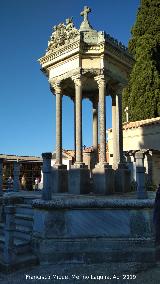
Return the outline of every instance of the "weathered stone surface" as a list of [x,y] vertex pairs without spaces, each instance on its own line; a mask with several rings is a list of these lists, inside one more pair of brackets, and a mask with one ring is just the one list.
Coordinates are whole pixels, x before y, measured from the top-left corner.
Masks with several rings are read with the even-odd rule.
[[43,173],[43,185],[42,198],[45,200],[50,200],[51,198],[51,163],[52,153],[48,152],[50,153],[42,153],[43,161],[43,165],[42,169]]
[[135,198],[128,198],[130,197],[123,198],[111,196],[110,199],[108,196],[86,195],[79,196],[75,195],[71,195],[65,194],[67,195],[55,195],[53,196],[51,201],[46,201],[39,199],[33,200],[32,206],[35,208],[48,209],[48,210],[55,209],[84,208],[121,208],[125,209],[130,208],[140,209],[145,208],[151,208],[153,209],[154,204],[154,200],[152,199],[142,199],[142,200]]
[[86,194],[90,192],[90,174],[89,170],[85,167],[81,167],[83,168],[71,168],[68,173],[68,192],[71,194]]
[[115,170],[115,192],[123,193],[128,192],[130,191],[131,181],[131,173],[129,169],[125,167],[125,164],[124,167],[120,167]]
[[55,193],[60,193],[67,192],[68,190],[68,175],[67,166],[63,165],[59,166],[58,165],[54,165],[54,167],[52,167],[51,176],[51,190],[52,194]]
[[108,165],[98,164],[93,171],[93,183],[94,193],[98,194],[102,194],[105,195],[114,193],[115,189],[115,174],[113,169]]
[[109,200],[104,197],[82,196],[77,198],[77,196],[68,196],[58,197],[51,201],[42,204],[42,201],[34,201],[33,207],[36,207],[35,214],[34,232],[33,232],[35,247],[41,263],[81,263],[86,264],[119,261],[123,261],[150,263],[156,262],[156,252],[154,242],[154,234],[152,224],[152,214],[153,200],[127,200],[113,199]]
[[140,151],[135,153],[136,165],[136,174],[137,190],[137,197],[141,199],[146,198],[147,198],[147,193],[145,187],[145,176],[144,159],[144,155],[143,151]]
[[106,81],[104,76],[102,75],[96,78],[99,90],[99,117],[100,135],[100,152],[99,159],[100,163],[105,163],[106,161]]

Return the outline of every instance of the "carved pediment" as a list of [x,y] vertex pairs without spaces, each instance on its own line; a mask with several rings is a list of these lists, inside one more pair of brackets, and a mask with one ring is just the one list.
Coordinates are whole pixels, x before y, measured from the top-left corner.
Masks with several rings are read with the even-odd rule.
[[67,20],[66,18],[66,24],[62,23],[61,23],[58,25],[53,27],[53,31],[49,41],[48,42],[48,47],[46,51],[48,53],[52,52],[55,48],[59,48],[58,47],[70,42],[73,39],[77,36],[79,35],[79,30],[78,30],[74,27],[73,20],[72,18],[68,18]]

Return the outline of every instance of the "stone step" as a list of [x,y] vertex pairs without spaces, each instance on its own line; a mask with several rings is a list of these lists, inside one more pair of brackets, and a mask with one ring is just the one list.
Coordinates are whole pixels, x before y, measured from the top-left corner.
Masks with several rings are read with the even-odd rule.
[[4,223],[0,223],[0,236],[4,234]]
[[[15,238],[14,242],[14,246],[15,252],[17,255],[26,253],[31,252],[32,252],[31,242],[27,240],[24,240]],[[2,252],[4,246],[5,238],[4,236],[0,236],[0,248]]]
[[4,245],[4,236],[0,235],[0,252],[2,253]]
[[15,241],[15,251],[16,255],[26,254],[30,252],[31,254],[32,250],[32,249],[30,241],[26,241],[17,239]]
[[16,207],[16,214],[22,214],[26,215],[33,216],[33,210],[31,205],[29,204],[17,204]]
[[15,270],[20,269],[25,267],[34,266],[32,265],[36,265],[40,262],[38,262],[38,258],[33,254],[32,253],[28,253],[26,254],[18,255],[15,260],[13,264],[6,264],[5,265],[4,260],[2,255],[0,255],[0,269],[3,271],[7,271],[7,272],[17,269]]
[[26,240],[30,241],[31,239],[31,234],[27,233],[25,232],[27,231],[20,231],[16,230],[14,233],[14,235],[15,239]]
[[29,221],[32,221],[33,223],[33,217],[34,216],[25,214],[17,213],[16,212],[15,217],[16,221],[17,219],[21,219]]
[[15,217],[15,222],[16,226],[18,225],[22,226],[31,227],[32,229],[33,225],[33,220],[32,216],[25,215],[21,214],[16,214]]
[[16,226],[15,231],[18,232],[16,231],[24,232],[30,234],[32,231],[32,226],[28,226],[16,224]]

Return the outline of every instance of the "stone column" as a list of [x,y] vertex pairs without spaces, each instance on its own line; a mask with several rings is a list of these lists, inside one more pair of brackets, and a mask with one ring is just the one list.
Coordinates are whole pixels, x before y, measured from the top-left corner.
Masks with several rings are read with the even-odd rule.
[[116,129],[117,133],[117,149],[116,153],[117,157],[117,165],[119,164],[123,164],[124,161],[123,156],[123,132],[122,115],[122,92],[123,88],[120,84],[120,86],[117,91],[116,98],[116,117],[117,125]]
[[82,84],[81,77],[79,77],[74,80],[75,84],[75,96],[76,120],[76,164],[79,165],[83,165],[82,150]]
[[98,161],[98,101],[95,99],[92,100],[93,108],[93,146],[95,159],[95,163],[99,162]]
[[13,184],[13,191],[16,192],[20,190],[20,183],[19,179],[20,171],[20,165],[18,161],[14,161],[14,166],[13,173],[14,177]]
[[147,197],[147,193],[145,187],[145,176],[144,159],[144,153],[141,151],[135,153],[136,165],[136,174],[137,190],[137,198],[142,199],[148,198]]
[[98,80],[97,80],[99,91],[99,117],[100,135],[100,155],[99,160],[100,164],[105,164],[106,162],[106,82],[104,76],[99,76]]
[[53,193],[66,192],[67,190],[67,186],[68,182],[67,177],[67,166],[62,164],[62,89],[60,85],[60,84],[62,82],[58,81],[53,83],[54,92],[56,96],[56,162],[51,169],[51,192]]
[[99,114],[100,142],[100,153],[99,162],[96,166],[93,171],[93,189],[96,194],[103,194],[105,195],[110,194],[114,192],[114,172],[109,164],[107,164],[106,159],[106,82],[104,76],[97,76],[96,80],[98,84],[99,92]]
[[54,85],[54,87],[56,98],[56,164],[58,165],[62,165],[62,93],[60,85],[60,83],[58,83]]
[[130,191],[131,181],[131,173],[129,169],[127,167],[127,163],[126,165],[125,159],[123,155],[123,133],[122,114],[122,94],[123,86],[122,84],[118,84],[116,92],[116,123],[117,143],[116,157],[116,161],[117,159],[115,166],[116,171],[115,172],[115,191],[118,192],[128,192]]
[[117,167],[117,140],[116,125],[116,96],[114,95],[112,95],[112,133],[113,149],[113,169],[116,169]]
[[89,171],[87,167],[83,162],[82,153],[82,78],[80,74],[77,75],[72,78],[75,84],[75,101],[76,107],[75,105],[76,111],[76,132],[76,159],[75,163],[71,168],[69,171],[68,176],[68,192],[72,194],[77,194],[75,195],[89,193],[90,189],[90,175]]
[[74,156],[76,161],[76,106],[75,97],[71,97],[72,100],[74,105],[74,147],[75,155]]
[[52,153],[48,152],[50,153],[42,153],[43,163],[42,169],[43,173],[43,185],[42,198],[45,200],[51,200],[51,193],[52,195],[51,190],[51,163]]
[[1,158],[0,159],[0,195],[4,194],[3,193],[3,160],[5,159]]

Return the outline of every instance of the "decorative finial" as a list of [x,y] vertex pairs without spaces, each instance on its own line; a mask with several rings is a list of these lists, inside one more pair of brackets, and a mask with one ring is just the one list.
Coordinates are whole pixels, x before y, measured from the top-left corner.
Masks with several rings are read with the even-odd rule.
[[80,31],[89,31],[93,29],[89,22],[88,17],[88,13],[91,12],[91,8],[87,7],[89,6],[84,6],[84,10],[79,14],[84,17],[83,22],[82,22],[80,27]]
[[86,6],[84,6],[84,10],[79,14],[82,16],[84,16],[84,21],[87,21],[88,23],[88,13],[92,12],[91,11],[91,8],[90,8]]

